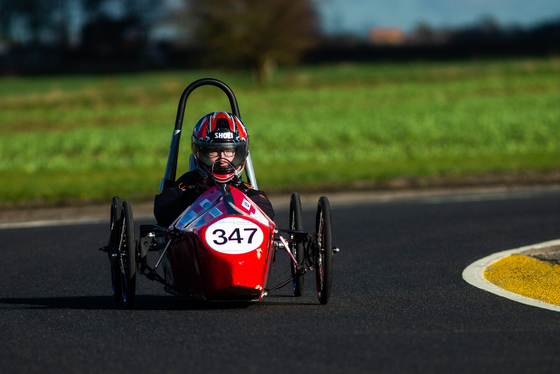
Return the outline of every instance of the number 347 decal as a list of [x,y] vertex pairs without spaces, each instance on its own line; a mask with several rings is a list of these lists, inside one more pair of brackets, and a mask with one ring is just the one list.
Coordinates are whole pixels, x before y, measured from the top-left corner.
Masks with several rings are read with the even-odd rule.
[[205,236],[206,243],[215,251],[228,254],[242,254],[250,252],[260,247],[264,239],[264,235],[260,227],[252,222],[239,217],[227,217],[216,222],[207,228]]

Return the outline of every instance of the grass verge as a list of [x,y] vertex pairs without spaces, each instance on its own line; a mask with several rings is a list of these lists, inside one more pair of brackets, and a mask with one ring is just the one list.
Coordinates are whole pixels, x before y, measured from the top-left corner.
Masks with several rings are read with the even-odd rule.
[[[442,178],[458,179],[491,174],[524,173],[548,174],[560,170],[560,59],[524,59],[513,60],[433,63],[424,62],[392,64],[347,64],[311,67],[279,71],[270,86],[256,86],[246,76],[218,71],[191,71],[102,76],[7,78],[0,80],[0,206],[31,204],[104,201],[115,195],[142,200],[153,198],[164,172],[168,149],[180,94],[187,85],[198,78],[210,76],[225,81],[236,93],[243,119],[251,134],[251,151],[260,188],[272,192],[279,191],[385,185],[392,180]],[[203,87],[195,91],[187,103],[180,170],[185,171],[189,147],[189,131],[198,118],[211,110],[229,110],[226,97],[214,87]]]

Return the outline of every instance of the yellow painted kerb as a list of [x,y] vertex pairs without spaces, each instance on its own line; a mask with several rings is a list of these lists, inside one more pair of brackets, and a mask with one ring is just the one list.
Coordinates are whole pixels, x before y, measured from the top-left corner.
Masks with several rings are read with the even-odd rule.
[[493,263],[484,270],[483,275],[486,280],[495,285],[507,291],[551,304],[560,306],[560,266],[552,263],[539,260],[520,254],[512,254]]

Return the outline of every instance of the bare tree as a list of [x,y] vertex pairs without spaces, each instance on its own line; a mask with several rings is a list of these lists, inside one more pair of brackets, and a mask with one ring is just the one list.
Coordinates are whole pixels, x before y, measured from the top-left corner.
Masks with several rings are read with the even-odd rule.
[[273,67],[279,63],[292,63],[297,62],[301,52],[314,44],[319,24],[317,13],[312,0],[204,0],[185,0],[187,4],[187,13],[186,24],[192,27],[191,32],[203,52],[206,62],[214,65],[230,67],[235,65],[249,67],[258,81],[267,81],[270,77]]

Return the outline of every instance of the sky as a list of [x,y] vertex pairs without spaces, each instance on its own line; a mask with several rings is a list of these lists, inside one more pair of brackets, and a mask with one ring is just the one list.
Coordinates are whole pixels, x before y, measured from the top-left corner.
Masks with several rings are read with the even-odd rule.
[[523,27],[532,26],[546,20],[560,20],[560,0],[316,0],[319,5],[319,11],[322,21],[324,30],[329,33],[341,32],[363,35],[372,27],[398,27],[407,31],[412,31],[419,22],[426,22],[434,28],[466,26],[474,24],[483,18],[489,16],[496,20],[502,27],[518,25]]

